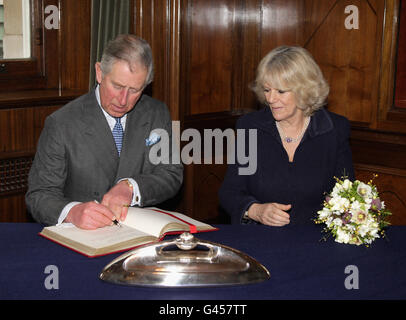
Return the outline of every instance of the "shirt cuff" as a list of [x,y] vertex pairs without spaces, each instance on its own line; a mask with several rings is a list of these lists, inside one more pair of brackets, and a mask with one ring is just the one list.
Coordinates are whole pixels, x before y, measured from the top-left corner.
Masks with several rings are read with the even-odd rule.
[[130,178],[122,178],[124,179],[120,179],[117,183],[124,180],[128,180],[128,182],[132,185],[133,193],[132,201],[130,205],[133,206],[138,205],[138,207],[141,203],[141,196],[138,184],[137,183],[134,179]]
[[57,222],[56,226],[60,226],[64,221],[69,213],[70,209],[76,205],[82,203],[80,202],[70,202],[63,208]]

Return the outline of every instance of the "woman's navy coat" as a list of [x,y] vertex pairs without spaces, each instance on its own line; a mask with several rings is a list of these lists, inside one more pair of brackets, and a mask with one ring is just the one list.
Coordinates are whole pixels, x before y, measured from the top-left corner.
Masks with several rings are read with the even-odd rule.
[[[257,129],[257,171],[251,175],[239,175],[238,168],[243,167],[238,164],[229,164],[225,178],[219,192],[220,205],[231,215],[232,223],[242,223],[241,217],[251,204],[276,202],[284,204],[292,204],[290,212],[290,224],[311,223],[316,216],[317,211],[320,210],[326,193],[331,191],[335,183],[334,177],[340,178],[345,175],[353,181],[354,175],[351,150],[349,144],[350,126],[348,120],[344,117],[322,109],[313,114],[309,125],[300,143],[295,152],[293,162],[289,162],[288,155],[283,146],[270,109],[266,107],[258,111],[242,116],[237,122],[236,129]],[[245,149],[248,155],[248,148],[246,144]],[[248,130],[246,130],[246,137],[248,137]],[[247,138],[245,144],[249,143]]]

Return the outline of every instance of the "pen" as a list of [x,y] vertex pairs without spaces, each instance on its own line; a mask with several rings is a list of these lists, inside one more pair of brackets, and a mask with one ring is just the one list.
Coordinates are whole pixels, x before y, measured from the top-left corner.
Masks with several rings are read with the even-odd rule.
[[[114,218],[112,221],[116,226],[121,227],[122,227],[122,226],[118,220],[116,219],[118,218]],[[94,202],[99,204],[100,203],[96,200],[94,200]]]
[[119,221],[115,218],[114,218],[113,222],[116,226],[121,227],[122,227],[122,226]]

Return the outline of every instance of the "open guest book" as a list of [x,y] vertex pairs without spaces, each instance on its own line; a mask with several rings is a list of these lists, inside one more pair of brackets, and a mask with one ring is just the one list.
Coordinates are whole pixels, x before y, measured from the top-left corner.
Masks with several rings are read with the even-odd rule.
[[154,208],[142,208],[130,207],[125,221],[120,222],[121,226],[114,225],[101,228],[94,230],[87,230],[81,229],[69,223],[64,223],[58,226],[45,227],[39,234],[44,237],[66,247],[90,257],[94,257],[127,250],[149,243],[161,241],[166,235],[187,232],[193,233],[218,230],[210,225],[198,221],[180,213]]

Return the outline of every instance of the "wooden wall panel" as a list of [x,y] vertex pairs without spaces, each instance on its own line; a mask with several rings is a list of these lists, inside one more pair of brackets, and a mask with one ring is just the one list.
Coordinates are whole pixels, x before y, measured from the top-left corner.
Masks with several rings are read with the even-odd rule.
[[395,106],[399,108],[406,108],[406,3],[404,0],[401,4],[399,18],[399,32],[397,44],[397,60],[396,79]]
[[370,166],[356,165],[356,174],[358,179],[362,181],[368,181],[373,178],[373,173],[379,174],[373,183],[377,186],[380,197],[385,203],[386,207],[393,213],[389,220],[394,225],[406,225],[406,190],[404,187],[406,184],[406,170],[399,170],[389,169],[386,167]]
[[188,13],[189,19],[190,37],[188,45],[190,51],[189,88],[190,102],[189,109],[191,115],[205,113],[227,111],[232,108],[233,85],[233,79],[237,76],[238,68],[233,68],[234,56],[238,50],[236,38],[238,30],[237,23],[237,5],[238,1],[211,1],[200,0],[189,2]]
[[91,18],[91,0],[83,0],[79,1],[60,1],[61,23],[59,31],[59,46],[60,50],[57,55],[60,55],[60,86],[62,90],[70,90],[74,89],[79,90],[84,93],[88,91],[89,83],[90,53],[90,46],[91,28],[90,24]]
[[256,68],[261,55],[262,33],[262,11],[261,0],[242,0],[200,1],[186,1],[182,11],[182,22],[181,45],[182,49],[180,89],[182,93],[180,109],[186,121],[196,115],[211,113],[232,112],[242,109],[257,109],[258,105],[255,97],[248,85],[254,80]]
[[406,2],[398,0],[385,1],[385,20],[383,26],[382,55],[382,59],[380,68],[378,112],[376,118],[376,122],[373,128],[381,131],[390,132],[396,132],[405,136],[406,132],[406,109],[397,107],[394,103],[396,86],[395,79],[398,69],[397,61],[398,49],[398,36],[406,26],[404,25],[399,25],[399,17],[406,9],[406,5],[400,6]]
[[57,109],[57,106],[44,106],[46,107],[30,108],[0,109],[0,153],[29,152],[35,151],[36,144],[44,123],[45,117]]
[[237,69],[236,65],[240,67],[239,73],[236,73],[233,79],[233,110],[244,109],[250,109],[254,108],[258,105],[256,97],[249,87],[254,80],[257,66],[261,53],[261,46],[264,42],[261,38],[261,29],[262,25],[261,16],[261,2],[257,0],[250,0],[242,3],[241,9],[239,11],[239,27],[241,31],[237,40],[239,57],[237,56],[239,63],[234,63],[233,68]]
[[[297,45],[305,47],[311,52],[321,67],[331,87],[329,102],[330,110],[344,115],[360,125],[369,126],[376,111],[379,70],[376,63],[380,58],[381,30],[384,8],[381,2],[334,0],[324,1],[312,0],[298,1],[294,0],[286,1],[225,1],[212,2],[208,1],[186,1],[182,37],[185,48],[182,57],[182,63],[186,66],[182,74],[184,78],[185,110],[185,115],[227,111],[239,109],[255,109],[259,106],[247,86],[255,79],[255,70],[260,59],[275,47],[282,45]],[[345,28],[344,22],[347,16],[344,9],[349,5],[355,5],[359,10],[359,30],[349,30]]]
[[194,165],[193,170],[194,177],[193,178],[193,190],[192,194],[193,198],[193,206],[194,210],[191,212],[196,219],[202,219],[206,221],[220,223],[230,223],[230,217],[225,213],[219,211],[219,207],[218,198],[216,192],[219,188],[224,178],[226,170],[226,166],[219,164],[201,164],[199,165]]
[[45,118],[54,111],[58,109],[61,105],[52,105],[48,106],[43,106],[9,109],[0,109],[0,222],[22,222],[33,221],[26,209],[24,196],[27,189],[28,175],[35,153],[36,145],[44,124]]
[[32,222],[34,221],[31,216],[27,212],[25,202],[24,191],[20,194],[10,195],[6,197],[0,196],[0,222]]
[[[296,45],[300,44],[301,32],[298,27],[301,23],[302,19],[301,15],[302,1],[298,0],[282,1],[284,0],[273,0],[271,1],[263,1],[261,4],[261,28],[260,32],[261,36],[261,41],[260,43],[261,47],[259,60],[257,62],[269,52],[277,46],[286,45]],[[254,12],[247,12],[247,14],[251,14]]]
[[[306,25],[303,45],[311,52],[321,68],[331,88],[328,106],[329,110],[343,115],[351,120],[367,126],[371,123],[377,104],[378,70],[376,62],[380,60],[381,27],[383,16],[383,5],[374,7],[367,1],[360,0],[354,1],[340,1],[327,1],[320,7],[315,10],[314,3],[319,1],[304,1],[304,5],[314,9],[304,8]],[[347,29],[344,23],[347,16],[344,9],[349,5],[357,6],[359,12],[359,29]]]
[[154,61],[154,81],[146,90],[147,93],[160,100],[166,103],[171,113],[173,119],[179,119],[179,98],[180,48],[181,0],[153,1],[132,0],[134,7],[134,17],[131,19],[134,24],[131,28],[135,34],[145,39],[151,45]]

